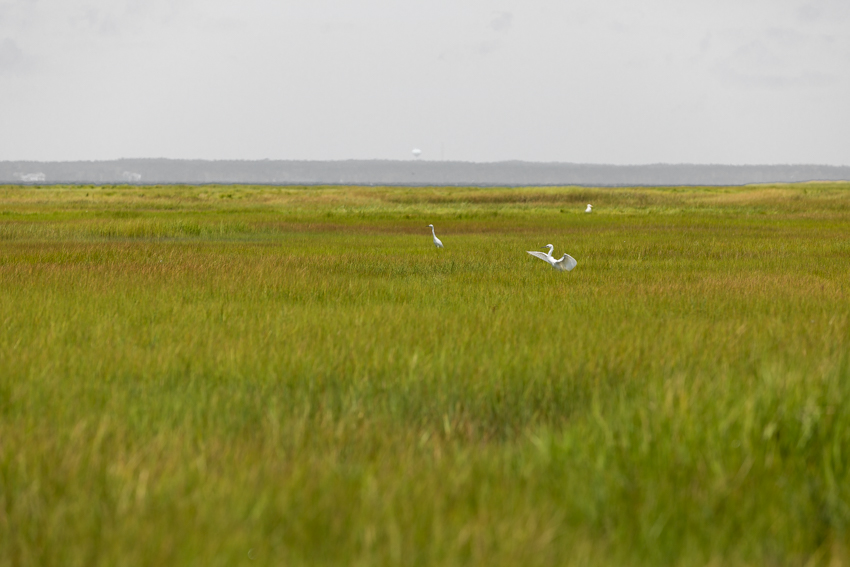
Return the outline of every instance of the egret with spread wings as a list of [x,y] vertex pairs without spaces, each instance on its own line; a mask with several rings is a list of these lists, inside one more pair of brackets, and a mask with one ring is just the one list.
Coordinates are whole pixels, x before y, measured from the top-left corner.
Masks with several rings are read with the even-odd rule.
[[536,251],[526,251],[531,255],[541,259],[547,262],[555,269],[561,271],[570,271],[577,266],[577,261],[569,255],[565,253],[561,258],[557,260],[551,255],[554,248],[553,244],[547,244],[545,247],[549,249],[547,253]]

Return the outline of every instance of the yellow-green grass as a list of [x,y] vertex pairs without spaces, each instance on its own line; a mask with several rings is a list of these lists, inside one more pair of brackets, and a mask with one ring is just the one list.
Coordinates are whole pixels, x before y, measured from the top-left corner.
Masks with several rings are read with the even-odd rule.
[[[850,506],[850,183],[720,188],[462,188],[181,186],[143,187],[0,187],[0,565],[655,565],[847,563]],[[579,260],[574,272],[560,274],[524,252],[550,243]],[[434,223],[446,249],[433,248],[428,223]]]

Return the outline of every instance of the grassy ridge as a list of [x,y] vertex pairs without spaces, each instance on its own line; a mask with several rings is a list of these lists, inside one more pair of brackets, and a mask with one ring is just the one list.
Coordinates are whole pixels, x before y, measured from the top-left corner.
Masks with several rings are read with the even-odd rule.
[[[850,510],[850,310],[848,306],[850,185],[833,183],[733,188],[590,189],[162,187],[0,187],[0,565],[298,564],[487,565],[768,563],[787,564],[845,562]],[[579,259],[578,269],[558,274],[523,252],[550,243]],[[425,224],[434,223],[447,248],[434,251]],[[592,215],[581,214],[586,201],[597,207]]]

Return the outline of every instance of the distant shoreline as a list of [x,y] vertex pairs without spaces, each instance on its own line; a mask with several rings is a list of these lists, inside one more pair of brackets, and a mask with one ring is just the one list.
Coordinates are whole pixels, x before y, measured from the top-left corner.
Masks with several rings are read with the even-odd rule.
[[178,160],[153,158],[92,161],[0,161],[0,183],[49,185],[64,184],[91,184],[100,185],[127,184],[142,185],[169,184],[250,184],[280,186],[309,185],[476,186],[715,186],[818,181],[850,181],[850,166],[810,165],[714,165],[680,164],[618,165],[512,161],[494,162],[459,162],[400,160],[297,161],[293,160]]

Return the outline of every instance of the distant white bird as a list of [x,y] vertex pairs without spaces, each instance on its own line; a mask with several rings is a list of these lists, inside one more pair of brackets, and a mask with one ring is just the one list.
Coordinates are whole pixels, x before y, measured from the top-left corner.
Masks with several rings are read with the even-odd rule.
[[432,234],[434,243],[437,248],[443,248],[443,245],[439,238],[437,238],[435,234],[434,227],[432,224],[427,225],[432,229]]
[[555,269],[559,271],[570,271],[577,266],[577,261],[566,253],[558,260],[554,259],[552,252],[555,246],[548,244],[544,247],[549,248],[547,253],[536,251],[526,251],[531,255],[541,259],[547,262]]
[[592,205],[590,204],[588,204],[587,207],[584,212],[587,213],[591,213],[592,211]]

